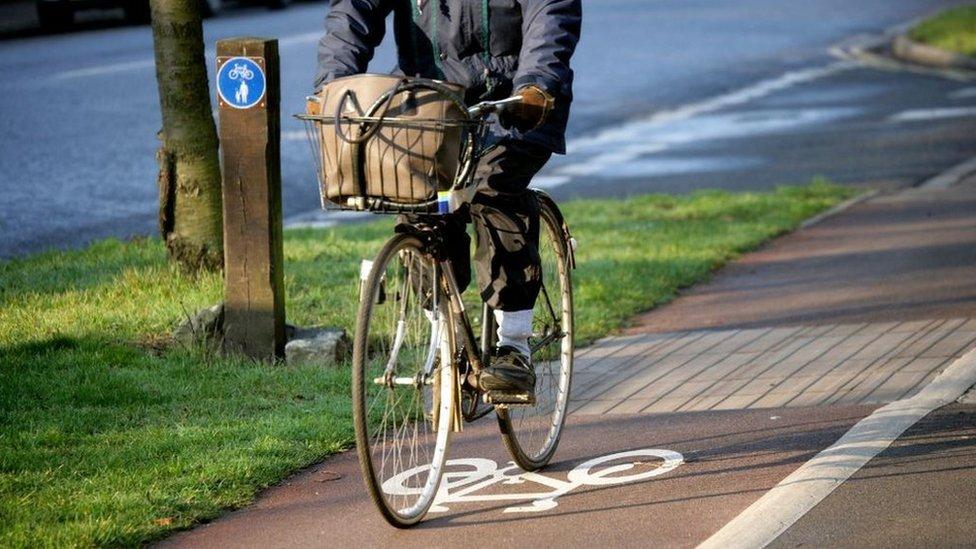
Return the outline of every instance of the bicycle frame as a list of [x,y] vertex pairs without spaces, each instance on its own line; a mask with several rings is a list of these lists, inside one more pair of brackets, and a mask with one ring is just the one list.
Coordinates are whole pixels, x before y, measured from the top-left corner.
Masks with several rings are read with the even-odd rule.
[[476,352],[479,346],[462,300],[460,291],[455,278],[453,268],[448,260],[442,260],[438,263],[444,275],[440,278],[445,286],[444,290],[449,299],[448,304],[452,314],[462,327],[461,342],[465,350],[471,369],[466,380],[470,386],[480,390],[477,381],[479,373],[489,361],[494,337],[494,318],[487,305],[483,305],[483,320],[480,353]]
[[[482,318],[480,344],[476,336],[462,298],[462,291],[457,284],[453,267],[443,252],[435,247],[443,245],[437,237],[425,239],[428,250],[437,260],[435,272],[439,270],[442,289],[448,300],[448,305],[457,325],[461,326],[458,343],[463,348],[470,367],[465,380],[468,386],[481,393],[482,391],[478,383],[479,374],[489,362],[495,342],[495,320],[491,309],[484,303],[482,307]],[[532,347],[533,352],[566,335],[560,328],[543,335]],[[561,236],[567,244],[568,254],[566,258],[568,268],[573,268],[575,264],[573,241],[564,222]],[[547,289],[543,287],[540,295],[553,319],[558,318]],[[533,191],[538,193],[540,200],[549,200],[547,195],[538,191]]]

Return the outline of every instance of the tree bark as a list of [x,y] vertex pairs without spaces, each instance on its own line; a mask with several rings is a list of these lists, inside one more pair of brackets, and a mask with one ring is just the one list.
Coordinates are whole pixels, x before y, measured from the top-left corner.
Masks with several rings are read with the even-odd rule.
[[187,271],[220,269],[223,260],[222,234],[221,177],[218,156],[218,140],[212,112],[204,52],[202,24],[199,0],[150,0],[157,79],[163,127],[160,136],[162,143],[157,158],[159,165],[158,181],[160,198],[159,227],[171,258]]

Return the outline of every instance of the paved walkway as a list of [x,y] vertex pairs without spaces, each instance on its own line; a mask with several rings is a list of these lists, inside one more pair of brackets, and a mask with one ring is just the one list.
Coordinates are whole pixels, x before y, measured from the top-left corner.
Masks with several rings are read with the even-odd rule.
[[836,324],[976,317],[976,214],[976,176],[948,190],[912,189],[895,194],[876,197],[843,214],[805,230],[790,234],[726,267],[709,284],[693,287],[672,303],[641,316],[630,333],[644,333],[817,324]]
[[885,403],[912,395],[956,358],[976,345],[976,319],[961,318],[909,321],[697,331],[629,336],[604,340],[582,354],[577,366],[572,396],[575,414],[612,414],[657,413],[794,406]]
[[727,267],[711,283],[691,289],[672,303],[642,316],[627,336],[607,338],[580,353],[574,383],[572,411],[578,414],[629,414],[891,402],[914,394],[952,361],[976,345],[976,181],[976,176],[948,190],[913,189],[875,198],[812,228],[789,235]]

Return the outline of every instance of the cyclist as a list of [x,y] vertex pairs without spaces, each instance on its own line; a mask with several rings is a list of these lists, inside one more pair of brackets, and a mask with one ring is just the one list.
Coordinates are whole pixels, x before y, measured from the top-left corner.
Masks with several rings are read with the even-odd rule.
[[544,166],[553,153],[565,154],[564,136],[572,95],[573,72],[569,63],[579,38],[581,23],[581,0],[333,0],[325,22],[326,32],[319,45],[316,88],[336,78],[365,72],[376,48],[384,38],[386,17],[392,12],[399,74],[450,81],[465,86],[467,103],[519,95],[523,100],[498,115],[490,130],[493,147],[481,160],[475,175],[478,192],[468,210],[447,220],[450,231],[451,262],[462,290],[470,281],[469,238],[465,231],[465,214],[474,220],[476,236],[475,266],[482,299],[493,309],[498,326],[496,356],[481,377],[481,386],[490,392],[524,394],[534,393],[535,376],[530,363],[529,337],[532,330],[532,311],[541,283],[539,251],[539,210],[534,194],[526,190],[533,176]]

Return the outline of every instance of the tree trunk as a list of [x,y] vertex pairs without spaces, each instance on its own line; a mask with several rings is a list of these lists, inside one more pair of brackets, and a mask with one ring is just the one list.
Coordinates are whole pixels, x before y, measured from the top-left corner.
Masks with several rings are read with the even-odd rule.
[[163,127],[160,136],[162,143],[157,158],[159,165],[159,228],[171,258],[187,271],[220,269],[223,260],[222,234],[221,177],[218,156],[218,140],[212,112],[204,52],[202,24],[199,0],[150,0],[158,87]]

